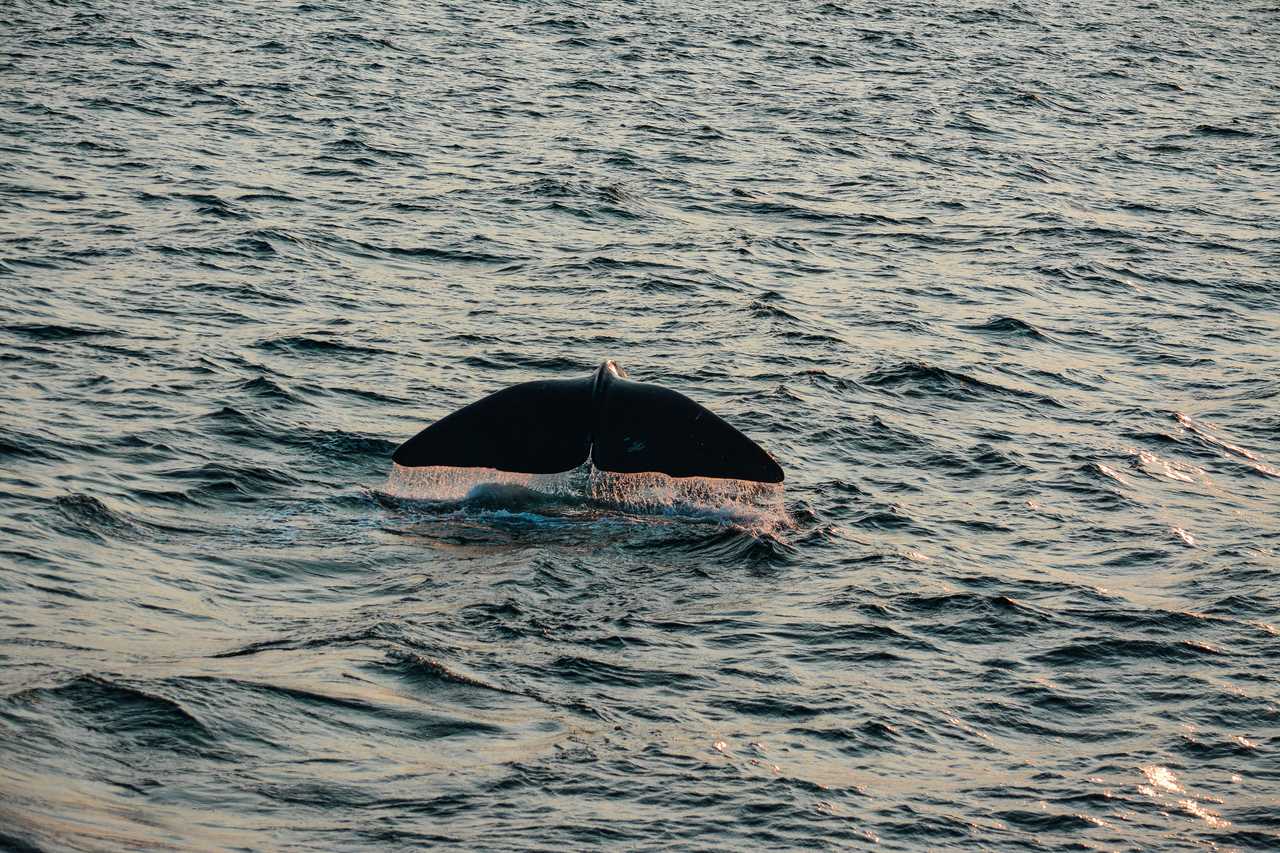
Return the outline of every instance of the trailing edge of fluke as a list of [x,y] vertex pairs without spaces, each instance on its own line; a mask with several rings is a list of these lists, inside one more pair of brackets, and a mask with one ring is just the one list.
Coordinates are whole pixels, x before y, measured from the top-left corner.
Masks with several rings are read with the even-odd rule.
[[572,470],[589,460],[600,470],[618,473],[658,472],[674,477],[702,477],[781,483],[785,477],[781,468],[769,454],[728,423],[680,393],[651,384],[628,380],[626,372],[612,361],[604,361],[592,375],[583,379],[530,381],[498,391],[435,422],[401,445],[391,457],[397,465],[412,468],[430,466],[480,467],[520,473],[551,474]]

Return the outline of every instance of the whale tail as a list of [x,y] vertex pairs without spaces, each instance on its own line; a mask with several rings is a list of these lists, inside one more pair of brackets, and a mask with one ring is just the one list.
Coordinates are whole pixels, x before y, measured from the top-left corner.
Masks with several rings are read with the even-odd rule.
[[651,384],[631,381],[617,364],[607,360],[589,377],[573,380],[544,380],[523,383],[498,391],[435,422],[401,445],[391,457],[401,467],[449,466],[489,468],[518,473],[553,474],[570,470],[590,460],[597,469],[617,473],[658,472],[673,477],[701,477],[782,483],[784,472],[769,454],[724,420],[682,394]]

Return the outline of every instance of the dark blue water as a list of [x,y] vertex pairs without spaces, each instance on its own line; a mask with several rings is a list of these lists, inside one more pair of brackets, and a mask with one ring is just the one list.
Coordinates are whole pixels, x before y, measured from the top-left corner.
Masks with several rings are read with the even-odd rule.
[[[1280,72],[1280,10],[1266,3],[570,3],[21,2],[4,4],[0,34],[0,848],[52,850],[181,849],[707,849],[748,848],[1269,850],[1280,844]],[[576,499],[415,503],[385,496],[391,450],[427,423],[486,393],[525,379],[584,376],[605,356],[704,403],[775,453],[789,475],[781,503],[753,517],[680,505],[612,509]]]

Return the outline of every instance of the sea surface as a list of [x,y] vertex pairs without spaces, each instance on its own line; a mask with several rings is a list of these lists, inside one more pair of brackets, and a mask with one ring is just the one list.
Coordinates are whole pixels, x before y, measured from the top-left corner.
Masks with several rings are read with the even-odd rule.
[[[161,2],[9,0],[0,24],[0,850],[487,850],[1280,850],[1280,8],[1273,2],[706,2]],[[786,469],[785,491],[761,506],[566,491],[545,500],[508,486],[444,495],[388,483],[392,450],[435,418],[516,381],[586,376],[604,358],[702,402],[766,447]]]

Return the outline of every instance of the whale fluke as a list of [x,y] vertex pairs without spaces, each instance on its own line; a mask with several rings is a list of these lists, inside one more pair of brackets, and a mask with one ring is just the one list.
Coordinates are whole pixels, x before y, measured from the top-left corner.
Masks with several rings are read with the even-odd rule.
[[498,391],[437,421],[400,446],[393,454],[393,462],[404,467],[444,466],[492,468],[522,473],[549,474],[570,470],[585,462],[590,447],[591,383],[584,380],[546,380],[523,383]]
[[599,470],[617,473],[656,472],[679,478],[700,477],[781,483],[784,472],[769,454],[724,420],[682,394],[651,384],[631,381],[613,361],[605,361],[590,377],[574,380],[543,380],[524,383],[496,392],[437,421],[400,446],[391,457],[396,464],[408,468],[431,466],[475,467],[530,474],[553,474],[571,470],[590,460]]

